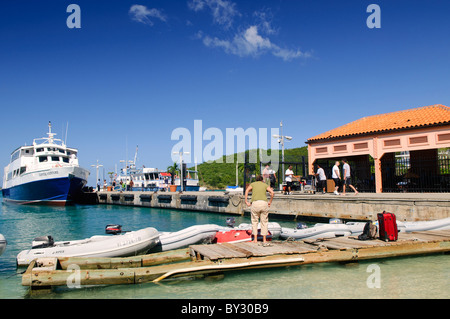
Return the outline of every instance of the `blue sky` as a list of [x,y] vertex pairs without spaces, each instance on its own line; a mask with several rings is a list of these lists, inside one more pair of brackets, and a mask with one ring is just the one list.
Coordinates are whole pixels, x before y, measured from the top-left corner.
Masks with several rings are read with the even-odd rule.
[[[7,165],[11,150],[46,134],[48,121],[52,121],[54,130],[61,138],[69,122],[67,145],[79,149],[81,165],[89,168],[98,159],[107,172],[121,165],[119,161],[134,156],[135,147],[139,144],[138,165],[164,169],[171,164],[171,149],[178,142],[171,140],[172,131],[180,126],[193,131],[194,120],[203,120],[203,130],[214,126],[225,132],[226,128],[277,128],[282,119],[285,134],[294,137],[285,147],[300,147],[310,137],[365,116],[434,104],[450,105],[450,19],[450,3],[446,1],[392,1],[364,0],[324,1],[277,0],[265,1],[192,0],[175,1],[149,0],[115,1],[83,0],[21,1],[3,0],[0,5],[0,90],[1,128],[0,165]],[[66,22],[68,4],[77,3],[81,9],[81,28],[68,29]],[[381,29],[367,28],[367,6],[373,2],[381,8]],[[91,169],[90,185],[94,183],[95,170]]]

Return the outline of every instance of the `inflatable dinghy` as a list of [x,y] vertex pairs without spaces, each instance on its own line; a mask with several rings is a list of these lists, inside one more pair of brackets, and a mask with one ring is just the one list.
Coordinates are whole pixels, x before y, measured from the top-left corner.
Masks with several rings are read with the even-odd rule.
[[36,238],[32,244],[32,249],[21,251],[17,256],[17,266],[26,266],[33,260],[37,258],[48,257],[124,257],[144,254],[159,242],[159,232],[154,228],[150,227],[135,231],[128,232],[119,235],[101,236],[93,236],[83,240],[65,241],[55,242],[51,236],[44,236]]
[[216,234],[219,229],[224,228],[217,225],[209,224],[204,225],[197,225],[186,228],[176,232],[160,232],[160,241],[157,245],[152,248],[150,252],[158,252],[170,250],[183,248],[194,244],[211,243],[215,237]]
[[7,244],[7,242],[5,238],[1,233],[0,235],[0,256],[2,255],[6,248]]
[[331,238],[345,236],[350,236],[352,233],[350,227],[345,224],[317,224],[312,227],[302,227],[294,229],[282,227],[280,237],[283,239],[292,239],[297,240],[308,239],[327,238]]
[[443,230],[450,229],[450,217],[442,219],[428,221],[406,222],[398,221],[397,219],[397,225],[399,232],[408,232],[406,233],[413,232],[422,231],[439,230]]

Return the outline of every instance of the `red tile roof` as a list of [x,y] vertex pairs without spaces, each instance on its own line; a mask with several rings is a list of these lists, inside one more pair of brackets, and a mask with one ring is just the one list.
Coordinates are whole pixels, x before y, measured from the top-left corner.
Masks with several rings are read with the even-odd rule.
[[339,138],[349,138],[354,136],[379,133],[404,129],[409,129],[448,124],[450,124],[450,107],[438,104],[395,112],[365,117],[308,139],[308,142],[314,142],[324,140]]

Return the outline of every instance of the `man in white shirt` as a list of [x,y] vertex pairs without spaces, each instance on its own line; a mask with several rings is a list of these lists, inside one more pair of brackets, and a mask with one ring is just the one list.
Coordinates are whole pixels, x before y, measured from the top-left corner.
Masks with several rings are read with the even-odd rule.
[[317,168],[318,168],[316,174],[313,175],[318,176],[318,180],[317,187],[318,189],[322,189],[322,193],[325,194],[326,192],[326,176],[323,168],[318,164],[316,164]]
[[292,170],[292,165],[290,165],[286,171],[285,174],[285,178],[287,186],[287,193],[285,191],[285,194],[289,194],[291,193],[292,179],[293,174],[294,176],[294,172]]
[[343,164],[344,177],[343,190],[343,195],[346,195],[346,188],[347,184],[350,188],[352,188],[356,196],[358,193],[358,192],[352,184],[351,177],[351,172],[350,167],[346,159],[344,159],[342,160]]
[[335,164],[332,169],[332,179],[334,180],[335,184],[335,189],[334,193],[335,195],[339,195],[338,191],[340,184],[340,174],[339,165],[340,165],[339,161],[336,161]]

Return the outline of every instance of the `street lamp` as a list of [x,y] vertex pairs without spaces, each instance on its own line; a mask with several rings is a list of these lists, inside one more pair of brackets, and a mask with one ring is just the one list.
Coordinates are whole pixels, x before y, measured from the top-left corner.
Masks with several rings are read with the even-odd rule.
[[274,138],[277,138],[282,147],[282,172],[283,182],[285,177],[284,162],[284,141],[285,139],[289,141],[292,140],[292,137],[288,136],[283,136],[283,124],[281,120],[280,125],[280,131],[281,135],[273,135]]
[[98,183],[99,167],[103,167],[103,165],[99,164],[99,160],[97,158],[97,164],[95,165],[91,165],[91,167],[96,167],[96,183]]
[[191,153],[189,152],[185,152],[179,151],[181,152],[173,152],[174,155],[178,154],[180,157],[180,189],[183,193],[184,189],[184,181],[183,164],[183,154],[188,155]]

